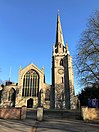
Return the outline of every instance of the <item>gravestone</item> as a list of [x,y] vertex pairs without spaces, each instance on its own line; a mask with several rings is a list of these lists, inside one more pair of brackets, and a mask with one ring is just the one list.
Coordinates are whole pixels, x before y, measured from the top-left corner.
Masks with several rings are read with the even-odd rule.
[[42,121],[43,119],[43,107],[38,107],[37,110],[37,119],[38,121]]

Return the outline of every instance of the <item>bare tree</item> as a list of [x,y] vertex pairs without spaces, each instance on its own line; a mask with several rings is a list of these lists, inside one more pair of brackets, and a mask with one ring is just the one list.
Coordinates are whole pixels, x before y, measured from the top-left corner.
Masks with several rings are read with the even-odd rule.
[[78,77],[81,79],[79,80],[85,84],[98,84],[99,86],[99,11],[96,11],[93,16],[90,17],[88,22],[87,27],[84,32],[83,32],[77,48],[77,52],[75,64],[76,65]]

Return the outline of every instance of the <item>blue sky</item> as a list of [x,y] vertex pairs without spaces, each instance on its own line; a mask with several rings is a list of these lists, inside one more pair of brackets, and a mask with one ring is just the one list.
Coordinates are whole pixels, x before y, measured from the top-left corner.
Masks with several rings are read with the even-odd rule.
[[[44,67],[45,71],[46,82],[51,84],[51,73],[52,51],[52,47],[54,43],[55,45],[56,33],[56,28],[57,12],[59,9],[60,13],[61,21],[64,39],[65,43],[68,42],[70,52],[73,58],[74,55],[75,57],[76,49],[76,45],[78,42],[80,38],[82,32],[86,27],[87,21],[90,15],[97,9],[99,9],[99,0],[0,0],[0,68],[1,70],[0,75],[0,79],[4,81],[9,79],[9,74],[10,68],[11,66],[11,80],[14,82],[18,82],[18,74],[19,68],[20,66],[24,67],[31,63],[33,63],[40,68]],[[78,87],[78,83],[75,75],[75,85],[76,93],[81,89]]]

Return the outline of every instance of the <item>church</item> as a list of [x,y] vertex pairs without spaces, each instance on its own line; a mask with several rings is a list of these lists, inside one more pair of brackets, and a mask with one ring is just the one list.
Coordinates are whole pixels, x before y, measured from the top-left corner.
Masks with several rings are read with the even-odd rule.
[[45,77],[44,68],[40,69],[35,65],[33,64],[31,64],[23,68],[21,67],[20,66],[18,78],[18,83],[14,83],[10,81],[8,81],[3,85],[0,86],[0,107],[20,107],[25,106],[28,108],[36,108],[40,106],[42,106],[47,109],[76,109],[76,98],[74,88],[74,78],[72,64],[72,58],[69,52],[68,48],[68,44],[65,45],[63,36],[59,13],[58,12],[57,19],[56,37],[56,41],[54,47],[53,45],[52,60],[52,83],[51,85],[46,83],[45,81]]

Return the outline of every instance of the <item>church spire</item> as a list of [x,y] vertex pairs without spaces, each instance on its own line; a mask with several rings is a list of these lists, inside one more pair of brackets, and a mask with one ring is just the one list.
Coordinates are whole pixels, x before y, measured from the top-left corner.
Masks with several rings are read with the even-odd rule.
[[64,41],[62,31],[60,19],[59,11],[58,10],[57,19],[57,23],[56,36],[56,44],[55,45],[59,44],[60,42],[63,46],[64,45]]

